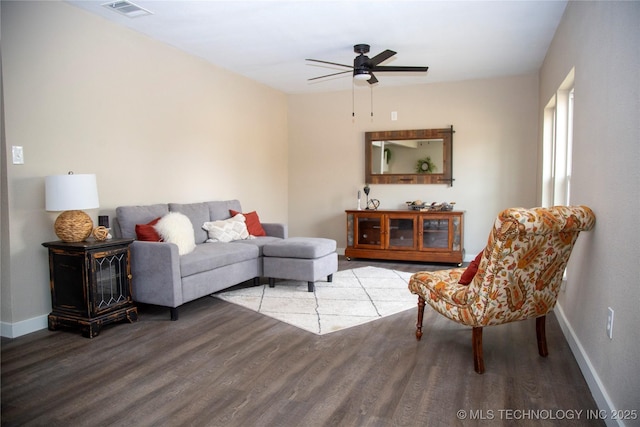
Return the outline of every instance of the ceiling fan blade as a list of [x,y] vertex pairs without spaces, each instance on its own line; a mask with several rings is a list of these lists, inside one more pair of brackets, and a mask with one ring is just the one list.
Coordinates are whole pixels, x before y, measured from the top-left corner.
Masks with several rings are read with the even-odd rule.
[[378,79],[372,74],[374,73],[370,73],[371,78],[368,81],[369,84],[374,84],[378,82]]
[[397,53],[393,51],[388,49],[368,60],[371,66],[375,66],[385,61]]
[[429,67],[411,66],[376,66],[371,69],[371,71],[386,72],[426,72]]
[[320,79],[333,76],[352,72],[351,70],[348,70],[344,71],[331,74],[310,78],[307,80],[310,81]]
[[308,61],[321,63],[333,65],[350,68],[353,68],[353,66],[349,65],[342,64],[326,61],[311,59],[305,59]]

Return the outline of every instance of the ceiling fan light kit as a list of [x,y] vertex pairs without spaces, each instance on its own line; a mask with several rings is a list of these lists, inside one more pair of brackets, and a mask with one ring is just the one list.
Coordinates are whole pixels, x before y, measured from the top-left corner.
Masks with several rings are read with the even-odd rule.
[[365,81],[370,80],[372,76],[371,75],[368,71],[364,70],[354,70],[354,73],[353,78],[356,80]]
[[[416,66],[385,66],[379,65],[397,53],[388,49],[371,58],[365,55],[371,50],[369,44],[356,44],[353,51],[358,54],[354,59],[353,65],[349,65],[314,59],[306,59],[308,61],[353,69],[353,77],[355,80],[368,81],[370,85],[379,82],[373,72],[427,72],[428,67]],[[315,80],[336,75],[349,73],[350,69],[346,71],[339,72],[308,79],[309,80]]]

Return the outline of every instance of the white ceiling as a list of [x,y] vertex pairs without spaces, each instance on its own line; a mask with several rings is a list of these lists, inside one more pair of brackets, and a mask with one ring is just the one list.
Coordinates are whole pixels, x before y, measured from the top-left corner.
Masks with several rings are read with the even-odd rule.
[[[371,46],[370,58],[386,49],[394,50],[398,54],[380,65],[430,66],[428,73],[376,73],[380,86],[390,86],[464,80],[523,74],[538,71],[566,6],[567,1],[380,1],[304,1],[242,1],[201,0],[197,1],[159,0],[133,0],[134,4],[152,11],[152,15],[130,18],[101,6],[108,1],[82,0],[69,3],[114,22],[176,47],[219,66],[287,93],[321,92],[352,89],[350,74],[308,82],[309,78],[346,70],[342,68],[309,63],[304,58],[310,58],[351,65],[356,55],[353,51],[353,44],[365,43]],[[355,82],[366,87],[367,82]]]

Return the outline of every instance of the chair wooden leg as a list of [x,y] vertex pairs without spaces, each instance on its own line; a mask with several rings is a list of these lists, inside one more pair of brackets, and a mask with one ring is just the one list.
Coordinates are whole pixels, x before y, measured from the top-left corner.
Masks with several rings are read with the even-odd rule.
[[485,369],[484,368],[483,356],[482,341],[482,327],[473,327],[472,332],[472,340],[474,363],[474,367],[475,371],[479,374],[483,374]]
[[536,331],[539,355],[543,357],[547,357],[548,353],[546,337],[546,316],[542,316],[537,318],[536,319]]
[[418,300],[418,314],[416,327],[416,331],[415,335],[417,340],[420,340],[422,336],[422,332],[423,318],[425,306],[425,301],[423,297],[419,295]]

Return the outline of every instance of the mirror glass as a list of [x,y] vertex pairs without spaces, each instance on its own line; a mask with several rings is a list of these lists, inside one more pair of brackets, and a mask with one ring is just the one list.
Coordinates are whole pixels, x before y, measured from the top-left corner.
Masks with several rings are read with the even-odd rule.
[[444,164],[443,153],[444,141],[441,139],[418,139],[402,140],[372,141],[372,174],[399,174],[432,173],[442,172]]
[[369,132],[365,132],[365,177],[366,183],[379,184],[403,183],[408,184],[447,184],[452,185],[452,143],[453,127],[448,128]]

